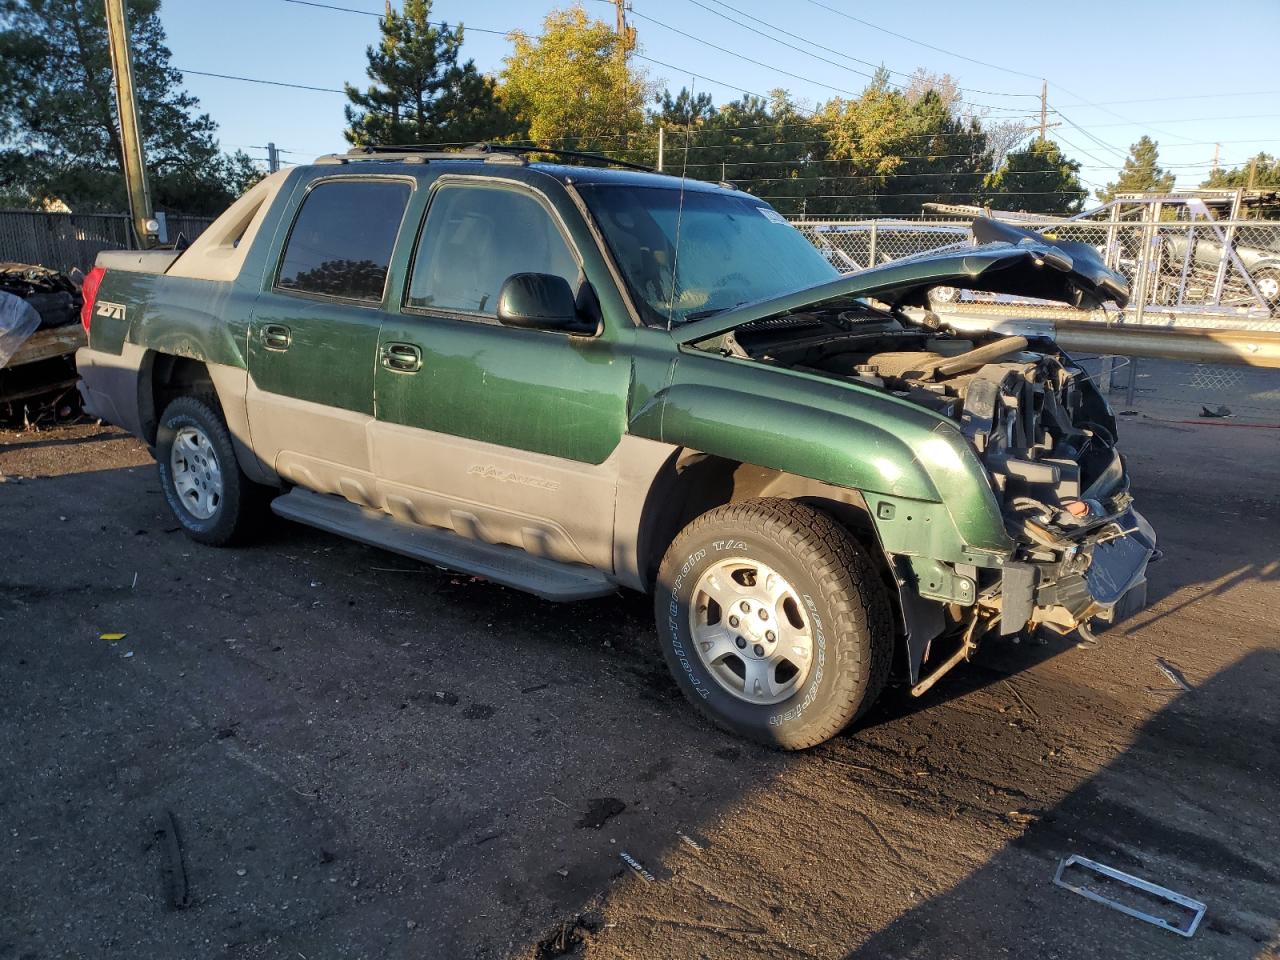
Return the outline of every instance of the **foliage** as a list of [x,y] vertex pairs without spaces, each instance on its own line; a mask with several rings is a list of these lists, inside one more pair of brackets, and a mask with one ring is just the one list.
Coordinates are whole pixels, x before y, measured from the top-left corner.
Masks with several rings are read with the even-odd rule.
[[1175,177],[1173,173],[1167,173],[1158,165],[1158,144],[1145,135],[1132,145],[1116,182],[1107,184],[1105,188],[1096,192],[1098,199],[1107,202],[1120,193],[1150,192],[1167,193],[1173,188]]
[[1242,166],[1231,169],[1215,169],[1201,185],[1205,188],[1236,189],[1244,188],[1263,189],[1280,187],[1280,157],[1273,157],[1265,152],[1261,152]]
[[[76,210],[122,210],[127,205],[103,3],[98,0],[0,0],[0,194],[35,207],[61,201]],[[217,126],[207,114],[198,114],[198,100],[183,90],[181,72],[172,68],[159,15],[160,0],[131,0],[130,27],[136,95],[154,206],[190,214],[213,214],[225,209],[251,174],[251,160],[241,152],[229,158],[220,154],[214,135]]]
[[508,35],[514,51],[503,60],[499,92],[502,103],[517,117],[531,140],[569,148],[600,149],[622,154],[627,139],[645,126],[645,105],[655,91],[644,72],[631,65],[635,34],[619,37],[611,26],[599,20],[591,20],[581,6],[552,11],[545,17],[541,35],[535,38],[517,30]]
[[[1010,152],[998,171],[987,178],[986,189],[992,205],[1003,209],[1022,208],[1045,214],[1070,215],[1080,211],[1085,194],[1078,176],[1081,164],[1065,157],[1056,142],[1038,138],[1025,148]],[[1025,203],[1021,202],[1017,194],[1026,194]]]
[[388,0],[384,16],[379,21],[381,38],[378,44],[367,47],[367,76],[373,83],[362,92],[349,83],[343,86],[350,102],[345,108],[347,141],[357,146],[451,142],[463,143],[508,136],[516,129],[512,117],[496,102],[494,81],[478,72],[472,60],[458,64],[465,28],[431,24],[431,0],[405,0],[402,13],[395,12]]

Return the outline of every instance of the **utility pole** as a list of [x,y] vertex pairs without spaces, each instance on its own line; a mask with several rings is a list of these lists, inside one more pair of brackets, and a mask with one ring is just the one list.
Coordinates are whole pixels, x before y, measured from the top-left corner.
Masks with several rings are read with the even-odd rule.
[[122,161],[134,229],[141,247],[147,248],[154,244],[159,224],[154,220],[148,185],[133,82],[132,62],[125,0],[104,0],[120,131]]
[[280,169],[279,152],[273,142],[266,143],[268,169],[269,173],[275,173]]
[[664,169],[664,149],[665,143],[664,126],[660,124],[658,128],[657,164],[656,168],[661,173]]
[[623,42],[624,50],[625,46],[627,28],[625,10],[625,4],[626,0],[614,0],[616,11],[616,31],[617,35]]
[[1046,139],[1047,123],[1047,81],[1042,80],[1042,86],[1040,96],[1040,110],[1039,133],[1039,139],[1042,141]]
[[1215,143],[1215,147],[1212,164],[1212,172],[1217,172],[1219,165],[1220,151],[1221,143]]

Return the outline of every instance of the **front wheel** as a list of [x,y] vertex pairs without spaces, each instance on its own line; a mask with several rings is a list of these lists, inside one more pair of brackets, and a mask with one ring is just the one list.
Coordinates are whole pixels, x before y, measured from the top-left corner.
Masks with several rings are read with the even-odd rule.
[[205,544],[223,546],[242,538],[259,518],[266,501],[265,489],[252,484],[239,468],[229,432],[220,414],[203,399],[185,395],[170,402],[161,416],[156,438],[156,456],[162,489],[170,509],[188,536]]
[[875,700],[887,680],[893,649],[892,614],[885,589],[862,547],[828,515],[796,502],[779,499],[759,499],[719,507],[696,519],[677,536],[661,563],[655,597],[658,632],[666,660],[682,691],[703,714],[731,732],[786,750],[805,749],[827,740],[864,712]]
[[1258,290],[1273,314],[1280,312],[1280,269],[1269,267],[1256,270],[1251,276]]

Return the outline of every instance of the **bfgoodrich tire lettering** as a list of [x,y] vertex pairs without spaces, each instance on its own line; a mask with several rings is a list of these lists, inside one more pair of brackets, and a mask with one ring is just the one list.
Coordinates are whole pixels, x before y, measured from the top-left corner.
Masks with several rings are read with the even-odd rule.
[[[893,648],[891,612],[885,590],[863,549],[829,516],[804,505],[781,499],[758,499],[720,507],[696,519],[678,535],[662,561],[655,593],[656,620],[664,656],[681,689],[703,714],[731,732],[784,749],[802,749],[825,741],[863,713],[875,700],[887,679]],[[743,689],[734,690],[734,671],[707,661],[708,640],[699,641],[694,629],[707,606],[699,586],[721,569],[750,568],[754,565],[784,579],[792,603],[803,608],[792,615],[812,642],[803,678],[776,703],[747,689],[750,652],[765,653],[763,635],[733,637],[742,652]]]
[[[242,539],[261,515],[266,491],[250,482],[239,469],[230,435],[222,418],[210,403],[201,398],[188,396],[175,399],[164,409],[157,432],[156,456],[162,489],[167,503],[188,536],[205,544],[223,546]],[[174,443],[181,436],[191,437],[195,433],[207,441],[208,451],[216,462],[221,490],[210,516],[199,516],[185,505],[174,476]]]

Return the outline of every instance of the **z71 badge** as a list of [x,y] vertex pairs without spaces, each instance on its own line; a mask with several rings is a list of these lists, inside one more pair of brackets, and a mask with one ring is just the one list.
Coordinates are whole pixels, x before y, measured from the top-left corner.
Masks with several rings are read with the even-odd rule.
[[124,304],[104,301],[99,300],[95,306],[95,315],[115,319],[124,320],[126,313],[126,308]]

